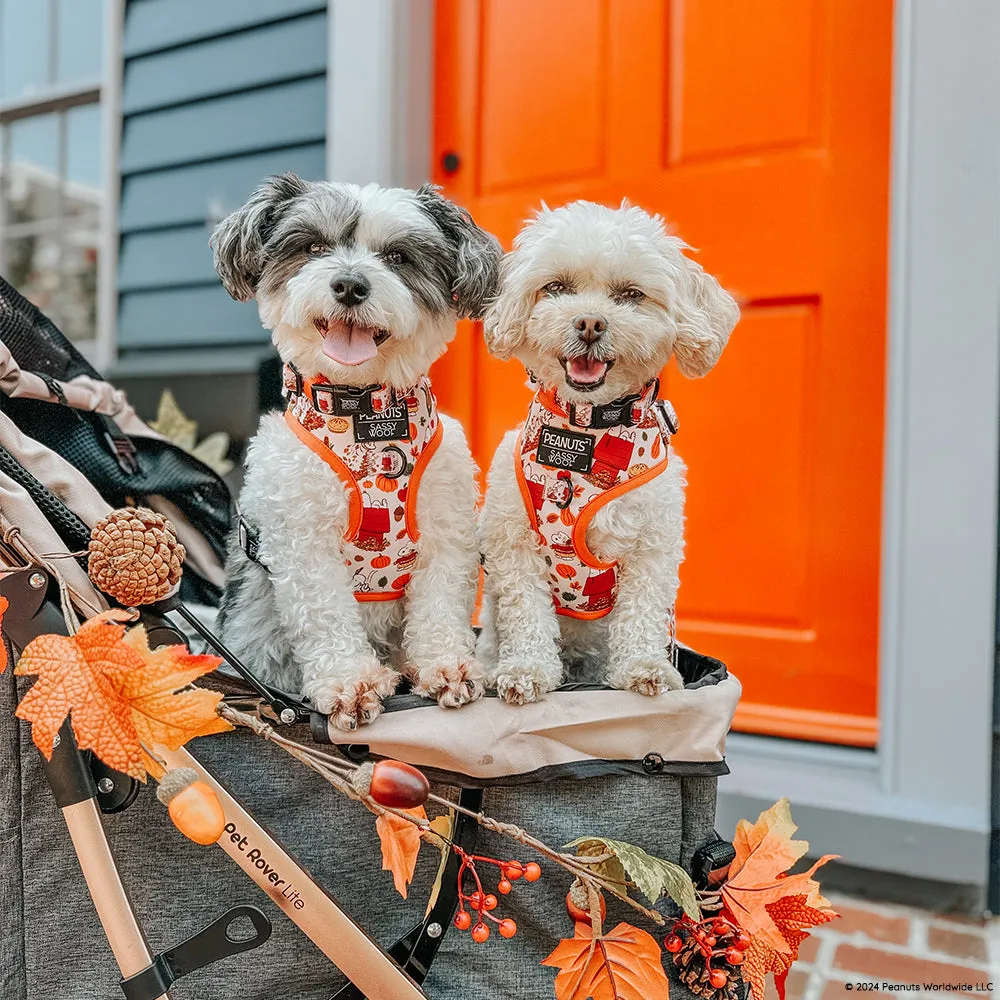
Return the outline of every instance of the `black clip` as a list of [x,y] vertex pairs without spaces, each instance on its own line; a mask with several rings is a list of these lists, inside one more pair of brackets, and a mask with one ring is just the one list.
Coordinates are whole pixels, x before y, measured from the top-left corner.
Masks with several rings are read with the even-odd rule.
[[732,843],[719,838],[705,843],[694,852],[690,866],[693,881],[697,887],[703,890],[716,890],[728,875],[729,867],[735,858],[735,850]]
[[[256,948],[265,943],[271,935],[272,927],[270,920],[259,908],[249,905],[240,905],[232,908],[203,929],[170,950],[156,955],[149,967],[119,983],[127,1000],[155,1000],[165,994],[177,979],[222,959]],[[249,937],[235,936],[231,933],[234,922],[246,917],[253,926],[254,935]]]
[[133,804],[139,793],[140,784],[137,780],[106,765],[95,756],[88,752],[90,768],[97,787],[97,801],[102,813],[111,814],[123,811]]
[[103,437],[111,453],[116,459],[122,471],[129,475],[136,475],[141,471],[135,446],[129,437],[121,430],[113,419],[104,414],[97,414],[103,425],[104,429]]

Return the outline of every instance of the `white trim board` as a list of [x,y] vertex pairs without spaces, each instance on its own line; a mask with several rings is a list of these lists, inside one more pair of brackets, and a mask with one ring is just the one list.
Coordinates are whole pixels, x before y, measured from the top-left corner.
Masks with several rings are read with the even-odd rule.
[[117,282],[119,250],[118,218],[121,189],[119,159],[122,137],[122,118],[121,103],[124,66],[123,43],[125,0],[105,0],[104,69],[101,110],[102,134],[102,183],[104,200],[101,217],[100,249],[98,263],[97,334],[92,362],[99,371],[107,373],[117,358],[117,337],[118,291]]
[[327,78],[328,95],[327,176],[332,180],[365,184],[373,181],[385,186],[416,187],[430,178],[433,117],[433,67],[434,9],[432,0],[409,0],[404,5],[391,0],[328,0],[329,51]]

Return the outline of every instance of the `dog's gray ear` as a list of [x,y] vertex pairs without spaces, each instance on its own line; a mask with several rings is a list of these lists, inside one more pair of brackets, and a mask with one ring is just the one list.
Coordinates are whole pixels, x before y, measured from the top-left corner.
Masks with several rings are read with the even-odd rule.
[[504,256],[500,270],[500,291],[484,315],[484,333],[487,346],[492,354],[502,360],[509,360],[524,340],[526,326],[530,317],[534,301],[533,295],[525,292],[516,275],[519,251],[515,250]]
[[706,273],[700,265],[683,254],[684,276],[679,283],[677,299],[674,304],[677,332],[673,350],[680,372],[688,378],[699,378],[707,374],[718,361],[739,318],[740,310],[734,298],[724,290],[713,276]]
[[214,254],[214,266],[229,294],[238,301],[246,301],[254,297],[260,279],[263,265],[263,248],[282,211],[292,200],[306,191],[308,185],[292,172],[269,177],[253,193],[244,206],[224,219],[215,227],[209,242]]
[[469,214],[441,195],[437,186],[426,182],[415,193],[423,210],[435,223],[455,249],[456,269],[451,292],[459,317],[476,319],[481,318],[487,305],[497,293],[502,249],[494,236],[477,226]]

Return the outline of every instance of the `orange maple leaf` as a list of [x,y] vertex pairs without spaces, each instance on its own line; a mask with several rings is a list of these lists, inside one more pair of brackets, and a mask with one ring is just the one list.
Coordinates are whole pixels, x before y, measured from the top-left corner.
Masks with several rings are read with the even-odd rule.
[[0,676],[4,673],[8,665],[8,657],[6,643],[2,634],[2,622],[3,616],[9,605],[8,599],[0,595]]
[[[421,831],[416,825],[392,813],[380,813],[376,820],[376,830],[380,839],[383,860],[382,869],[392,872],[395,888],[405,900],[408,887],[414,875],[421,840]],[[405,811],[420,819],[428,819],[424,807],[420,806],[414,809]]]
[[579,921],[573,938],[563,940],[541,964],[559,969],[554,984],[556,1000],[669,1000],[669,982],[663,969],[659,944],[647,932],[623,922],[609,932],[593,940],[591,924]]
[[793,949],[769,912],[769,905],[787,896],[803,894],[809,906],[820,910],[829,908],[829,904],[820,894],[819,884],[811,877],[819,867],[836,856],[827,854],[805,872],[789,875],[786,871],[808,851],[808,842],[791,840],[791,836],[797,828],[792,819],[788,799],[783,799],[762,813],[754,825],[742,819],[737,826],[733,841],[736,854],[727,879],[721,890],[725,905],[739,926],[776,952],[786,954]]
[[160,743],[173,751],[193,737],[233,728],[214,713],[221,694],[200,690],[184,690],[192,681],[219,666],[219,657],[191,655],[183,645],[150,651],[144,630],[140,625],[126,633],[122,621],[130,617],[127,612],[112,610],[89,619],[73,637],[50,634],[37,637],[26,647],[15,669],[18,675],[38,675],[16,710],[17,716],[32,723],[32,739],[46,758],[51,758],[56,734],[69,715],[78,747],[91,750],[110,767],[144,781],[148,770],[159,770],[143,749]]
[[750,984],[754,1000],[764,1000],[766,975],[771,971],[774,975],[776,988],[781,1000],[785,998],[785,983],[789,970],[798,956],[798,948],[808,936],[811,928],[834,919],[838,915],[831,909],[819,909],[807,905],[807,895],[787,896],[767,905],[768,912],[775,924],[781,931],[789,947],[788,952],[780,952],[773,949],[760,937],[752,937],[742,967],[744,977]]

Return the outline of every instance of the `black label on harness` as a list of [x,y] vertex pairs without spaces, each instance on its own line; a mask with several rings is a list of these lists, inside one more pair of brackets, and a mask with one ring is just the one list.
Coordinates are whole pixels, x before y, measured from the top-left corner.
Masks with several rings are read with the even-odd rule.
[[371,396],[369,389],[350,390],[346,388],[320,384],[313,384],[312,389],[312,396],[314,405],[317,410],[325,415],[352,416],[359,414],[371,415],[372,411]]
[[391,406],[382,413],[375,415],[357,414],[353,417],[355,441],[360,442],[368,442],[392,440],[409,440],[409,417],[406,405],[405,403]]
[[539,442],[536,452],[538,463],[549,467],[586,473],[590,472],[593,460],[594,439],[591,435],[543,425],[541,429]]

